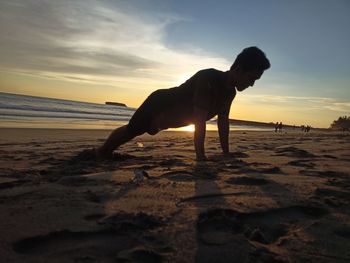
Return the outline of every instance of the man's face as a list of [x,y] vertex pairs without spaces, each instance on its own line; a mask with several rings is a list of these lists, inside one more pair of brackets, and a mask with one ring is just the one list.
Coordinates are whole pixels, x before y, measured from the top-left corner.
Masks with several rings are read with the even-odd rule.
[[236,76],[235,75],[236,88],[238,91],[242,91],[246,89],[250,86],[253,86],[256,80],[260,79],[264,71],[260,70],[248,71],[238,70]]

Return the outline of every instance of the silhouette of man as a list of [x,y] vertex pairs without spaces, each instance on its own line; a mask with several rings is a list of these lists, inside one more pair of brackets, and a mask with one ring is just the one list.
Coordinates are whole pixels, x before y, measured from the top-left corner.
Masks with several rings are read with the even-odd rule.
[[263,72],[271,66],[263,51],[256,47],[247,47],[236,58],[229,71],[224,72],[212,68],[199,71],[184,83],[177,87],[157,90],[150,95],[136,111],[127,125],[115,129],[109,136],[102,146],[95,150],[96,156],[100,158],[110,158],[114,150],[121,145],[140,135],[147,133],[151,135],[156,135],[159,131],[171,128],[176,128],[186,126],[191,124],[195,124],[194,143],[197,160],[206,160],[204,145],[206,130],[206,121],[218,116],[217,123],[221,147],[224,154],[229,154],[229,117],[230,107],[237,91],[242,91],[251,86],[262,76]]

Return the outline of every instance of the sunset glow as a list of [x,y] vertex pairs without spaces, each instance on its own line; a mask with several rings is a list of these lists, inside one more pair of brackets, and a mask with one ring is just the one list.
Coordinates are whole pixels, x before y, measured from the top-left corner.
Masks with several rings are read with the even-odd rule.
[[195,131],[195,127],[192,123],[192,125],[189,125],[184,127],[173,129],[170,130],[177,131],[189,132],[193,132]]
[[[88,5],[83,0],[40,1],[40,9],[37,0],[16,0],[0,2],[0,31],[1,35],[0,68],[0,92],[14,93],[100,103],[110,100],[122,102],[136,109],[151,92],[158,89],[178,86],[201,69],[214,68],[224,71],[229,69],[237,54],[245,47],[255,45],[264,50],[272,66],[254,86],[238,94],[232,106],[230,118],[269,122],[282,121],[286,123],[300,125],[305,123],[318,127],[328,127],[333,120],[350,113],[350,73],[349,60],[350,32],[347,27],[350,22],[350,4],[346,1],[315,1],[299,2],[257,1],[252,6],[244,1],[221,1],[220,5],[210,2],[199,5],[194,1],[160,1],[155,0],[139,1],[104,1],[91,0]],[[247,21],[247,13],[254,13]]]

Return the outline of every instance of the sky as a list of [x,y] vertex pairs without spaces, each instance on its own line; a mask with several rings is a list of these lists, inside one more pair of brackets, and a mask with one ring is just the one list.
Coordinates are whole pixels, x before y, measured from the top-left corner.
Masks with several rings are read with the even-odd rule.
[[340,116],[350,116],[350,1],[344,0],[244,0],[240,1],[230,0],[214,1],[198,0],[0,0],[0,91],[12,93],[102,103],[106,101],[115,101],[125,103],[131,107],[138,107],[151,92],[157,89],[178,86],[201,69],[214,68],[224,71],[228,70],[236,57],[246,46],[257,46],[265,52],[271,63],[271,67],[254,86],[237,95],[231,107],[230,118],[268,122],[280,121],[294,125],[308,124],[317,127],[327,127]]

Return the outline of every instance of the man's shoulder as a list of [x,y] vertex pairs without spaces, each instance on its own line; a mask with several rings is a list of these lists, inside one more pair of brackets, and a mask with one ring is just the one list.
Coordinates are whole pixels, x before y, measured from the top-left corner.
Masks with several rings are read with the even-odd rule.
[[199,71],[197,74],[203,75],[214,76],[220,75],[224,73],[223,71],[218,70],[214,68],[207,68],[209,69],[204,69]]
[[198,72],[199,78],[203,81],[207,82],[213,87],[215,87],[215,89],[222,89],[222,88],[225,84],[225,72],[212,68],[207,68],[209,69],[205,69]]
[[208,87],[208,83],[210,84],[209,86],[221,86],[221,83],[223,78],[224,72],[221,71],[213,68],[209,68],[207,69],[203,69],[197,72],[189,79],[178,87],[177,86],[176,90],[191,90],[196,89],[200,87],[201,91],[204,87]]

